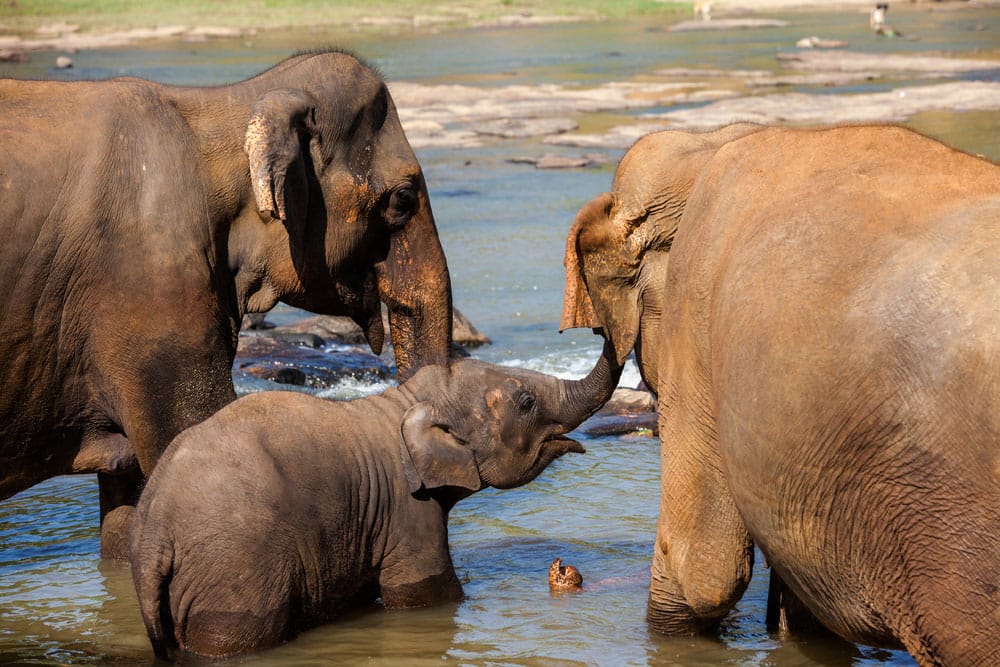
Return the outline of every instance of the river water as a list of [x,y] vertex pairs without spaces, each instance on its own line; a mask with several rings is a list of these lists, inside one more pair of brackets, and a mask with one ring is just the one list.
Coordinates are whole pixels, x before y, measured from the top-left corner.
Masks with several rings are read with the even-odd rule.
[[[861,647],[830,639],[795,639],[768,633],[763,623],[768,575],[759,556],[751,587],[715,637],[673,639],[650,634],[643,620],[658,502],[658,442],[648,436],[585,438],[588,454],[564,456],[529,486],[509,491],[486,490],[460,503],[451,517],[451,549],[467,598],[461,604],[411,611],[366,610],[306,634],[286,646],[236,662],[253,665],[385,664],[562,665],[840,665],[913,664],[905,653]],[[789,27],[721,33],[668,33],[651,21],[422,33],[403,32],[387,37],[368,33],[312,31],[261,33],[248,45],[234,39],[200,44],[168,43],[75,54],[76,66],[67,73],[48,70],[45,54],[25,65],[5,66],[0,74],[27,77],[78,78],[136,75],[171,83],[218,84],[245,78],[298,49],[334,43],[351,48],[379,66],[389,80],[482,85],[560,83],[594,84],[634,79],[661,67],[694,67],[774,69],[774,53],[808,34],[847,40],[863,49],[902,52],[964,51],[996,57],[1000,20],[996,11],[918,12],[893,10],[893,23],[921,36],[919,41],[878,41],[868,33],[866,15],[852,10],[838,14],[791,13]],[[549,172],[507,161],[510,157],[560,150],[526,140],[489,142],[477,148],[419,150],[453,279],[456,305],[495,343],[475,353],[492,362],[522,365],[567,377],[582,375],[598,356],[599,342],[590,332],[557,333],[563,286],[562,252],[565,234],[579,205],[608,187],[621,149],[605,149],[608,167]],[[0,664],[146,664],[152,660],[127,568],[98,559],[96,480],[87,476],[56,478],[0,503]],[[917,116],[908,123],[966,149],[1000,159],[997,112],[933,112]],[[557,555],[580,569],[586,581],[581,593],[550,595],[546,570]],[[328,393],[336,399],[382,389],[354,384]],[[303,316],[300,312],[281,307],[269,317],[282,323]],[[604,126],[629,116],[581,118],[581,125]],[[871,82],[832,93],[886,88],[885,82]],[[638,381],[631,367],[622,384]],[[240,382],[242,392],[262,388]]]

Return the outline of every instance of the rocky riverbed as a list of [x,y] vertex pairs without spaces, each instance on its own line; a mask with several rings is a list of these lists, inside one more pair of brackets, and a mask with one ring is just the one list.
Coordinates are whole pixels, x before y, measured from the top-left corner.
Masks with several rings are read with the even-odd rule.
[[[842,122],[899,122],[921,112],[933,110],[1000,110],[1000,59],[874,53],[803,48],[774,54],[780,70],[667,69],[656,71],[641,81],[612,82],[592,87],[553,84],[496,86],[439,85],[399,82],[390,85],[409,139],[415,147],[469,148],[508,138],[536,137],[542,145],[625,149],[645,133],[671,128],[708,129],[735,122],[816,124]],[[614,125],[600,133],[578,132],[580,116],[597,112],[632,112],[633,118],[628,124]],[[783,92],[794,87],[826,88],[881,80],[891,85],[887,91],[832,95],[826,92]],[[891,86],[892,80],[904,78],[932,83]],[[582,166],[575,162],[551,164],[554,168]],[[543,153],[535,160],[544,168]]]

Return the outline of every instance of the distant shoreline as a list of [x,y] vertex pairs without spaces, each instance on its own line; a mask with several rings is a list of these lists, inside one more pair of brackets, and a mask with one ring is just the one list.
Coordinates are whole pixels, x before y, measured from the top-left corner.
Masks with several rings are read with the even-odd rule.
[[[475,27],[491,28],[593,21],[634,16],[660,16],[669,20],[683,21],[692,18],[692,2],[679,2],[591,0],[587,2],[544,2],[540,0],[522,0],[514,4],[484,0],[435,5],[430,9],[418,0],[401,0],[375,16],[366,3],[350,0],[327,2],[308,0],[295,6],[294,19],[288,20],[292,11],[269,10],[252,3],[236,3],[227,10],[207,14],[192,0],[183,0],[169,5],[152,1],[132,3],[136,8],[116,12],[117,5],[101,8],[98,0],[94,11],[61,13],[59,2],[45,3],[46,12],[30,6],[20,13],[5,2],[0,7],[0,60],[17,60],[19,55],[35,51],[65,51],[108,48],[161,39],[204,41],[209,39],[250,37],[261,31],[325,27],[377,32],[430,31]],[[712,18],[719,18],[777,11],[803,10],[818,11],[861,11],[875,0],[722,0],[712,3]],[[897,4],[945,8],[1000,6],[1000,0],[908,0]],[[29,0],[20,0],[25,7],[34,4]]]

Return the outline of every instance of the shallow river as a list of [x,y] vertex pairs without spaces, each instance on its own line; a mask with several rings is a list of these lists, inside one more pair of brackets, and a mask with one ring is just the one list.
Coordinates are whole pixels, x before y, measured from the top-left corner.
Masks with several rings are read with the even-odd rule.
[[[394,664],[641,665],[647,664],[832,665],[912,664],[908,655],[826,640],[794,640],[767,633],[763,621],[768,575],[759,556],[752,585],[715,638],[671,639],[650,635],[643,619],[658,501],[658,443],[651,438],[632,436],[585,440],[589,453],[564,457],[528,487],[511,491],[484,491],[459,504],[451,519],[451,548],[467,597],[461,604],[415,611],[368,610],[311,632],[281,648],[240,661],[240,665]],[[614,23],[395,35],[389,38],[345,31],[260,34],[250,47],[236,40],[200,44],[172,43],[75,54],[76,67],[67,73],[47,69],[54,57],[36,56],[32,64],[0,68],[5,76],[76,78],[137,75],[172,83],[219,84],[247,77],[297,49],[334,43],[354,49],[379,66],[389,80],[468,84],[625,81],[665,66],[774,69],[774,54],[807,34],[847,40],[864,50],[996,52],[1000,21],[995,11],[922,13],[893,10],[893,22],[922,38],[918,41],[875,41],[863,13],[789,14],[791,27],[720,33],[666,33],[653,23]],[[612,165],[589,170],[545,171],[506,161],[513,156],[561,150],[523,141],[490,143],[477,149],[419,149],[454,284],[456,305],[495,343],[476,352],[489,361],[522,365],[566,376],[581,376],[598,355],[599,343],[589,332],[556,333],[561,305],[563,238],[579,205],[608,187],[620,150],[605,151]],[[96,480],[90,477],[65,477],[38,486],[0,503],[0,664],[134,664],[152,661],[127,568],[98,559]],[[910,124],[969,150],[1000,160],[998,113],[934,113],[918,115]],[[557,555],[581,569],[586,581],[581,593],[550,595],[546,569]],[[348,397],[381,389],[345,385],[330,396]],[[302,314],[281,308],[270,319],[288,321]],[[873,82],[830,93],[885,88]],[[633,367],[622,384],[638,381]],[[580,123],[610,123],[596,116]]]

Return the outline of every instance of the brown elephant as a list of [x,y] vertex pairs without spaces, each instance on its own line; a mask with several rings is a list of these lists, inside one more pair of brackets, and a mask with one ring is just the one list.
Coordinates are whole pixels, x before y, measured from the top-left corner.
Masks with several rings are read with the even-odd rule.
[[567,286],[563,327],[599,327],[613,340],[619,361],[634,348],[644,381],[658,393],[662,460],[662,496],[648,609],[652,629],[678,635],[711,629],[739,599],[750,580],[755,542],[787,587],[822,623],[849,641],[906,648],[921,664],[1000,665],[1000,459],[1000,167],[897,126],[857,126],[802,130],[740,125],[709,133],[663,132],[645,137],[626,153],[611,189],[581,208],[566,244]]
[[387,304],[398,369],[404,377],[422,364],[447,360],[452,318],[450,281],[420,166],[407,141],[385,83],[372,69],[345,52],[319,52],[294,56],[255,77],[233,85],[201,88],[172,87],[132,78],[78,83],[0,80],[0,203],[0,481],[0,499],[52,476],[72,472],[99,472],[103,517],[111,508],[134,500],[140,471],[147,476],[173,436],[235,399],[230,370],[243,314],[266,311],[280,301],[320,313],[349,315],[361,325],[374,352],[381,350],[384,335],[379,300]]
[[620,376],[608,347],[589,376],[572,382],[531,371],[491,365],[471,359],[421,369],[411,379],[381,395],[351,402],[332,402],[296,392],[263,392],[245,396],[175,438],[151,476],[137,507],[131,535],[131,562],[142,616],[157,656],[175,651],[217,657],[274,646],[308,628],[328,622],[345,609],[371,604],[379,597],[387,608],[422,606],[461,599],[463,593],[448,550],[447,515],[457,501],[486,486],[507,489],[529,483],[560,455],[585,449],[566,435],[610,398]]

